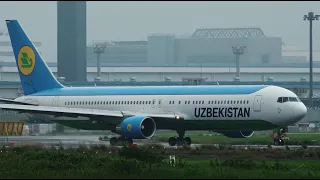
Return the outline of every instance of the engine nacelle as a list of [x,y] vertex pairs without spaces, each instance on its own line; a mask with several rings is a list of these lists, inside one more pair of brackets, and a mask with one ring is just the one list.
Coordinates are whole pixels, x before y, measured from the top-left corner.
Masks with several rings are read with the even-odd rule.
[[246,138],[251,137],[254,133],[254,131],[221,131],[218,133],[220,133],[230,138]]
[[156,128],[156,124],[152,118],[143,116],[133,116],[125,119],[121,122],[119,126],[116,127],[116,133],[121,134],[122,136],[134,139],[145,139],[150,138],[155,134]]

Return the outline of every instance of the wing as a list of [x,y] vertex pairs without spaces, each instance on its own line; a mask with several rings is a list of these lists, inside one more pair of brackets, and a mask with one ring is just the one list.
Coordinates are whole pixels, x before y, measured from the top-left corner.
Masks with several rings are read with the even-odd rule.
[[[91,120],[98,120],[107,121],[111,123],[112,124],[121,122],[125,116],[136,115],[148,116],[149,117],[159,119],[175,119],[177,115],[173,114],[155,114],[141,113],[137,113],[126,111],[121,111],[99,110],[95,109],[75,108],[61,107],[41,106],[25,105],[5,104],[0,104],[0,108],[4,110],[8,110],[15,111],[23,113],[30,113],[35,114],[50,115],[54,117],[86,117]],[[178,117],[182,117],[181,115]]]
[[10,99],[0,98],[0,102],[11,104],[24,105],[34,105],[35,106],[39,104],[30,103],[22,102],[21,102]]

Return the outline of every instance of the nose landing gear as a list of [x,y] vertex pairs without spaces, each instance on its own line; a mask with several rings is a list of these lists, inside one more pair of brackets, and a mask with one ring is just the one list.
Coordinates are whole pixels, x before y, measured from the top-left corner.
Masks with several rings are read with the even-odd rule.
[[277,128],[273,130],[273,134],[270,134],[270,137],[273,138],[274,142],[274,145],[277,146],[284,146],[285,144],[285,140],[289,138],[286,137],[286,132],[288,132],[288,128],[286,127],[284,128]]

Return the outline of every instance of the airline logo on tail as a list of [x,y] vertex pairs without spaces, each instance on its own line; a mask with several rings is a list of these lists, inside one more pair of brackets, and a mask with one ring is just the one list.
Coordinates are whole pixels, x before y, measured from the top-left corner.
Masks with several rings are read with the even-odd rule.
[[18,66],[19,70],[22,74],[26,76],[30,75],[33,71],[35,66],[35,55],[34,51],[31,47],[27,46],[23,46],[20,50],[18,56]]

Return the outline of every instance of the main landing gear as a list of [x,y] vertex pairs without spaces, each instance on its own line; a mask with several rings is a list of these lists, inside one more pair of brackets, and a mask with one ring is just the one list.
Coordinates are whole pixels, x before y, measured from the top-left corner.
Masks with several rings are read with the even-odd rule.
[[185,131],[177,131],[177,132],[179,136],[177,138],[173,137],[170,137],[168,141],[169,145],[172,146],[190,146],[191,144],[191,138],[189,137],[184,137],[185,133]]
[[120,137],[112,137],[110,140],[110,145],[115,146],[125,146],[123,145],[131,146],[133,144],[133,140],[131,138],[127,138],[122,136]]

